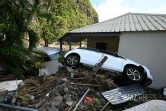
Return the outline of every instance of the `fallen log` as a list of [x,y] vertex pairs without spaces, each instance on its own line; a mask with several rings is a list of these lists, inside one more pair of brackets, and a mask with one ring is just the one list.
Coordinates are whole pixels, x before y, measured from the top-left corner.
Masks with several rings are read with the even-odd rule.
[[74,83],[70,83],[70,85],[74,85],[83,86],[89,86],[96,87],[100,87],[104,85],[100,85],[88,84],[84,84]]
[[76,80],[82,80],[86,78],[83,77],[81,78],[71,78],[69,79]]

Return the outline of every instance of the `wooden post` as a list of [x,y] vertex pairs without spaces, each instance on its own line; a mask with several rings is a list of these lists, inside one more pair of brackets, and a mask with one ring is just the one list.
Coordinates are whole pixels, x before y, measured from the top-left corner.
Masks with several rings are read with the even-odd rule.
[[80,40],[80,48],[82,44]]
[[60,40],[59,44],[60,42],[60,50],[63,50],[62,44],[62,40]]
[[70,45],[72,45],[71,42],[71,37],[69,37],[69,49],[70,51],[72,46]]
[[107,56],[102,57],[104,56],[102,56],[101,60],[97,63],[93,69],[93,72],[96,73],[97,73],[97,72],[101,67],[108,58]]

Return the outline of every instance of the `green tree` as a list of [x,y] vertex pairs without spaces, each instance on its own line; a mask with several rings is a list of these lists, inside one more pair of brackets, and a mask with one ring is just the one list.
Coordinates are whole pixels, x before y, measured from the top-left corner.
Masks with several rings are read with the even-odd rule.
[[43,13],[52,15],[48,18],[49,17],[44,17],[40,14],[36,16],[36,21],[32,26],[37,32],[40,38],[42,38],[45,42],[45,46],[48,46],[49,43],[52,43],[56,41],[56,40],[67,32],[93,23],[98,22],[98,16],[96,12],[91,5],[92,4],[88,1],[90,0],[81,1],[83,0],[42,0],[40,4],[41,10],[39,10]]
[[[36,44],[38,40],[37,34],[33,31],[29,25],[34,17],[32,16],[36,14],[37,6],[40,3],[36,0],[30,2],[29,0],[1,0],[0,5],[0,13],[1,11],[0,18],[0,62],[2,62],[7,65],[9,70],[16,74],[16,75],[24,73],[29,66],[26,63],[25,59],[30,53],[30,52],[34,46],[35,47]],[[26,47],[24,44],[24,40],[28,38],[29,44],[30,45]]]

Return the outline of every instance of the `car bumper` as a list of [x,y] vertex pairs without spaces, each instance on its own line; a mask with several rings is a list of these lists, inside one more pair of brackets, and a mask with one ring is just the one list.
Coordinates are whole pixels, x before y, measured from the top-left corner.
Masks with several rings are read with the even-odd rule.
[[143,66],[143,67],[145,70],[145,72],[147,76],[147,78],[153,80],[153,78],[150,73],[149,69],[147,67]]
[[143,86],[147,86],[151,84],[153,80],[153,78],[150,73],[149,69],[147,67],[143,66],[144,70],[145,68],[145,72],[147,76],[147,77],[143,83]]

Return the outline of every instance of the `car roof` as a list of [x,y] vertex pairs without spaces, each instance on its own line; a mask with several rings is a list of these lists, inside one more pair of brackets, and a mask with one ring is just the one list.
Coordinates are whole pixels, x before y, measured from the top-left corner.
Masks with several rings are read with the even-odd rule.
[[110,51],[100,49],[92,48],[86,48],[82,47],[77,49],[82,49],[94,51],[103,53],[115,56],[115,53],[114,53]]
[[38,48],[35,48],[34,51],[37,52],[43,52],[47,54],[48,55],[50,55],[60,52],[60,50],[56,48],[50,47],[42,47]]

